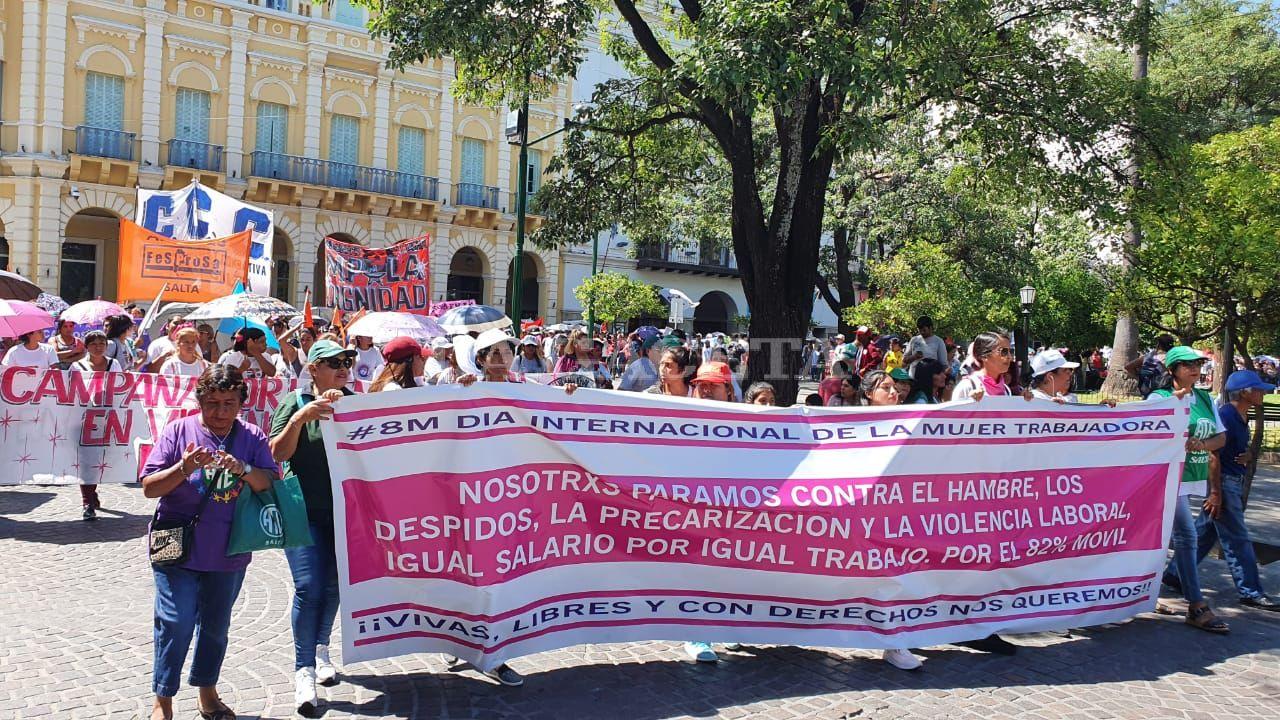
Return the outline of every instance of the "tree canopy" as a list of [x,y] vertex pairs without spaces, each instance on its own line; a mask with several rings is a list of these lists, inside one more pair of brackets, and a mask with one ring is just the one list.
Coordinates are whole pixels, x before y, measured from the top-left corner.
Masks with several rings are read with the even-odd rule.
[[593,309],[595,318],[599,321],[611,324],[645,316],[661,316],[665,310],[655,287],[632,279],[622,273],[602,272],[586,278],[573,291],[584,309]]

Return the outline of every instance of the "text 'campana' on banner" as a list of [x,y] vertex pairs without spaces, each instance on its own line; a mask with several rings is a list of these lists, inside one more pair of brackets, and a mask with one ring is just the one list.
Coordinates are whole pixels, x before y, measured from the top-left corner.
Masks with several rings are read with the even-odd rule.
[[511,657],[578,643],[712,636],[727,641],[884,648],[973,640],[998,631],[1031,631],[1112,622],[1152,607],[1168,538],[1185,434],[1186,410],[1178,400],[1153,401],[1111,409],[992,398],[978,403],[862,409],[772,409],[581,389],[570,398],[556,388],[479,382],[471,387],[436,387],[342,399],[324,430],[335,495],[346,659],[364,660],[422,651],[455,653],[484,668]]

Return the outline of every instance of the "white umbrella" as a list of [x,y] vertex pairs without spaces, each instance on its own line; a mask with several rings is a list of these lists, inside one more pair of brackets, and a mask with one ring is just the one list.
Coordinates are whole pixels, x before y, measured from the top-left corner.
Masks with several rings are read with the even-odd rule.
[[244,317],[263,319],[275,317],[291,317],[301,313],[294,307],[276,298],[249,292],[228,295],[205,303],[186,315],[186,320],[215,320]]
[[348,337],[363,336],[370,337],[375,344],[383,344],[398,336],[408,336],[421,343],[447,335],[434,318],[403,312],[373,312],[361,317],[347,328]]

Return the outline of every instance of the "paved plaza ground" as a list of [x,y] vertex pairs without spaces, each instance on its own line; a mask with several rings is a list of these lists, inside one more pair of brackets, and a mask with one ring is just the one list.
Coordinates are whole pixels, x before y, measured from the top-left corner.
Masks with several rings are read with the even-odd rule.
[[[879,653],[818,648],[754,647],[723,653],[719,666],[694,666],[674,642],[578,647],[514,660],[512,665],[528,676],[524,688],[502,688],[472,671],[447,672],[440,655],[419,655],[346,667],[339,686],[322,689],[327,718],[488,718],[657,720],[667,718],[898,718],[1096,720],[1107,718],[1267,718],[1280,718],[1280,615],[1239,609],[1222,561],[1211,558],[1202,566],[1211,601],[1232,625],[1232,635],[1220,638],[1185,627],[1179,618],[1143,615],[1126,624],[1012,638],[1026,647],[1014,657],[989,656],[954,647],[924,649],[925,669],[909,674],[879,661]],[[96,524],[79,520],[79,494],[74,487],[0,487],[0,719],[145,718],[150,704],[152,581],[142,539],[152,505],[136,486],[105,486],[101,492],[105,510]],[[221,685],[224,700],[245,719],[292,717],[292,647],[288,620],[291,586],[283,553],[260,553],[251,566],[232,622],[232,642]],[[1257,485],[1248,517],[1256,538],[1280,544],[1280,468],[1271,467]],[[177,718],[195,718],[195,692],[184,687],[176,702]],[[1265,586],[1280,596],[1280,562],[1263,568]]]

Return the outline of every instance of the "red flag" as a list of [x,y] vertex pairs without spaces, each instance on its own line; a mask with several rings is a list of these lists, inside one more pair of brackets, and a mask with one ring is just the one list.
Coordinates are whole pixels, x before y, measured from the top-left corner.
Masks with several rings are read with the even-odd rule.
[[303,312],[303,323],[304,327],[314,329],[315,325],[314,322],[312,305],[311,300],[311,289],[307,287]]
[[540,317],[535,320],[526,320],[521,322],[521,330],[522,332],[534,327],[542,327],[544,323],[544,319]]
[[608,332],[608,324],[602,322],[601,326],[600,327],[600,333],[603,334],[607,334]]

